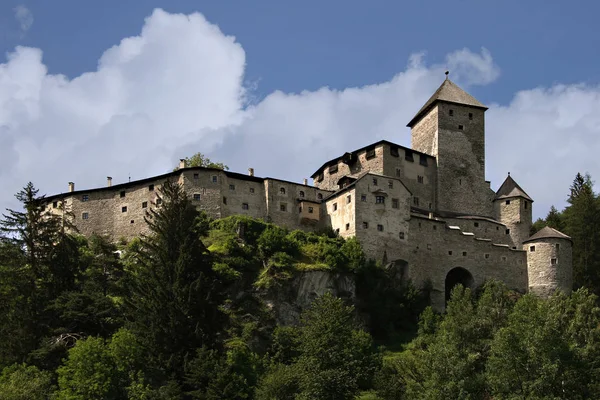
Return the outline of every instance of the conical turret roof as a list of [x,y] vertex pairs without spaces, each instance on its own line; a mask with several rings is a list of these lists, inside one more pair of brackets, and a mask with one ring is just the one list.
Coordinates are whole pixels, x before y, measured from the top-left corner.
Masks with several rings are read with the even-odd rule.
[[407,125],[408,127],[412,127],[436,102],[441,101],[465,105],[479,108],[487,110],[488,108],[449,79],[446,79]]
[[522,197],[528,200],[534,202],[529,196],[514,180],[509,174],[501,186],[496,193],[495,200],[516,197]]
[[546,226],[526,240],[523,243],[534,241],[541,239],[550,238],[554,238],[570,240],[572,241],[571,237],[553,228]]

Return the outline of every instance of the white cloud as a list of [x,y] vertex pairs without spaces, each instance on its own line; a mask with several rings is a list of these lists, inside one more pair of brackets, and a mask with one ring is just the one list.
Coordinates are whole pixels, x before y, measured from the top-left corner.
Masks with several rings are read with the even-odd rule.
[[[410,134],[405,125],[443,80],[445,67],[450,67],[452,79],[463,85],[489,83],[500,75],[487,49],[477,53],[464,49],[448,54],[445,65],[426,65],[424,52],[411,56],[405,69],[388,81],[374,85],[336,90],[325,88],[310,92],[294,93],[273,92],[261,101],[249,103],[253,92],[242,85],[246,56],[241,45],[208,22],[200,14],[182,15],[156,10],[147,18],[140,35],[124,39],[101,55],[97,70],[69,80],[65,76],[48,74],[39,49],[18,47],[0,67],[0,186],[0,209],[16,206],[11,196],[30,179],[47,194],[65,191],[68,181],[75,181],[78,188],[103,186],[107,175],[113,176],[116,183],[170,171],[178,159],[200,151],[240,172],[254,166],[257,175],[277,177],[297,181],[312,174],[322,163],[347,151],[382,138],[410,146]],[[594,135],[599,131],[600,89],[581,86],[557,86],[520,92],[508,106],[491,105],[487,120],[488,175],[494,187],[500,185],[508,170],[536,201],[540,214],[544,214],[552,202],[560,206],[571,179],[578,170],[588,170],[593,176],[600,173],[593,160],[599,149]]]
[[23,5],[18,5],[13,9],[15,16],[15,18],[19,24],[20,28],[22,34],[26,33],[31,27],[33,24],[34,18],[33,20],[33,15],[29,9]]

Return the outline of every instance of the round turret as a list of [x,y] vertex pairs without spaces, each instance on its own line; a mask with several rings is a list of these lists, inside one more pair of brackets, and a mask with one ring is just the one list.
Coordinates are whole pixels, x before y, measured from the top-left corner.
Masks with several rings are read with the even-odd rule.
[[523,243],[523,250],[527,251],[528,288],[530,292],[543,297],[548,297],[558,290],[567,294],[571,293],[573,283],[572,268],[572,242],[570,237],[550,227],[545,227],[525,241]]

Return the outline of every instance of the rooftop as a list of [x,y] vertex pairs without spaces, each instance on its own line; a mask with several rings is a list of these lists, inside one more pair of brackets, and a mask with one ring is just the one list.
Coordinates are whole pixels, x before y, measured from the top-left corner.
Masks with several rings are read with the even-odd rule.
[[541,239],[551,238],[564,239],[572,241],[571,237],[553,228],[546,226],[526,240],[523,243],[534,241]]
[[487,107],[450,80],[446,79],[417,113],[407,125],[407,126],[412,128],[430,108],[431,108],[439,101],[466,105],[487,110]]
[[532,202],[533,201],[529,196],[514,180],[509,174],[505,180],[496,193],[495,199],[497,200],[502,199],[516,197],[522,197]]

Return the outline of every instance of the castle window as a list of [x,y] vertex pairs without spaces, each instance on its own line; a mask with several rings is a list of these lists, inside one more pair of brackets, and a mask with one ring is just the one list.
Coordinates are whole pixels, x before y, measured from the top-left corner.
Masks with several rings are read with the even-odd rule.
[[154,184],[150,184],[148,187],[149,191],[154,191]]
[[350,224],[348,223],[346,223],[345,228],[345,230],[349,230],[350,226]]
[[465,251],[463,251],[462,254],[465,258],[467,256],[467,252]]
[[287,205],[285,203],[281,203],[280,206],[280,211],[285,212],[287,211]]
[[388,181],[388,187],[389,189],[393,189],[393,181]]
[[125,197],[126,193],[125,191],[121,191],[120,193],[120,197],[123,198]]
[[390,149],[390,154],[395,157],[397,157],[399,156],[399,152],[397,147],[393,146],[391,146]]
[[437,226],[435,225],[432,226],[433,230],[437,230]]
[[424,182],[424,177],[419,175],[418,176],[418,183],[419,183],[423,184]]
[[57,200],[56,202],[55,200],[52,204],[52,208],[57,208],[58,204]]
[[162,204],[162,200],[161,198],[157,198],[155,204],[157,205],[155,206],[160,206]]
[[499,230],[499,228],[500,227],[496,226],[496,230]]
[[451,251],[450,249],[448,252],[448,256],[449,254],[451,256],[453,253],[452,249]]
[[255,193],[255,190],[252,186],[251,188],[250,186],[249,191],[251,194]]
[[308,213],[312,214],[314,211],[313,207],[308,207]]
[[392,208],[398,209],[399,207],[399,199],[395,198],[393,199],[392,200]]
[[248,210],[249,208],[249,204],[247,203],[242,203],[242,209],[244,210]]
[[224,196],[222,200],[223,204],[227,205],[227,197]]
[[489,253],[485,253],[484,256],[485,259],[489,259],[490,258],[490,254]]
[[368,149],[366,153],[366,158],[367,160],[375,157],[376,153],[374,148],[372,149]]
[[319,173],[321,174],[317,175],[317,181],[319,182],[323,181],[324,178],[323,173]]
[[82,202],[85,202],[89,200],[89,196],[87,195],[82,195]]
[[280,194],[285,195],[286,193],[286,192],[285,188],[281,187],[280,190]]
[[464,128],[464,126],[459,124],[458,127],[459,130],[463,130]]
[[396,176],[399,177],[401,176],[401,170],[400,168],[396,168]]
[[535,252],[535,246],[530,246],[530,252]]
[[403,240],[404,240],[405,236],[404,232],[399,232],[399,238]]
[[332,209],[334,210],[332,211],[337,211],[337,203],[333,203]]
[[363,229],[368,229],[368,225],[369,226],[368,222],[363,222],[362,225]]
[[148,204],[147,201],[143,202],[142,201],[142,206],[143,210],[145,207],[146,209]]
[[474,222],[474,226],[477,227],[479,227],[479,223],[478,222]]
[[405,149],[405,160],[407,161],[414,162],[413,153],[412,151],[407,149],[406,151]]
[[428,203],[428,208],[431,209],[432,207],[432,203]]
[[82,213],[82,218],[83,220],[87,220],[89,217],[89,213],[85,212]]
[[462,179],[459,179],[459,185],[462,185]]
[[511,201],[510,200],[506,200],[505,203],[507,205],[509,205]]
[[299,197],[303,198],[305,197],[305,193],[304,191],[300,191],[299,193]]
[[552,258],[551,261],[551,265],[555,265],[557,264],[557,260],[556,258]]
[[377,178],[373,178],[373,179],[372,181],[374,186],[377,186],[378,184],[378,180]]
[[510,229],[506,229],[505,234],[508,235],[510,234]]
[[432,249],[432,245],[431,244],[427,244],[427,250],[431,250]]
[[428,164],[427,160],[427,156],[422,154],[420,156],[420,165],[427,166]]
[[560,245],[558,244],[556,244],[556,251],[559,251],[560,247]]
[[413,203],[415,206],[419,206],[419,199],[418,197],[414,197],[413,199]]
[[384,204],[385,202],[385,197],[383,196],[376,196],[376,202],[374,203],[379,204]]
[[317,199],[322,200],[323,198],[323,197],[322,193],[318,193],[317,195]]
[[235,186],[234,184],[230,184],[229,186],[229,190],[233,191],[235,190]]
[[193,200],[198,201],[200,201],[201,197],[200,194],[196,193],[194,194],[193,195]]
[[339,234],[339,230],[340,231],[338,227],[335,231],[336,234]]
[[338,171],[338,165],[336,164],[329,167],[329,172],[330,174],[337,173]]
[[122,213],[128,212],[127,211],[127,206],[123,206],[121,209]]
[[351,203],[351,195],[348,195],[346,198],[346,203],[349,204]]
[[449,111],[449,116],[453,116],[454,115],[454,111],[455,110],[451,109]]
[[212,181],[213,183],[217,183],[218,181],[218,177],[215,175],[212,176]]
[[383,225],[379,224],[377,226],[377,230],[381,232],[385,230],[384,229]]
[[134,220],[130,220],[130,224],[134,224]]
[[193,175],[193,179],[196,180],[200,179],[199,178],[199,174],[198,173],[194,173]]
[[367,196],[363,194],[362,196],[361,194],[361,200],[362,202],[366,202],[367,200]]
[[300,214],[301,212],[302,214],[302,207],[301,206],[298,208]]
[[473,113],[468,113],[469,120],[473,120]]
[[524,201],[524,209],[528,209],[528,202],[526,201]]

